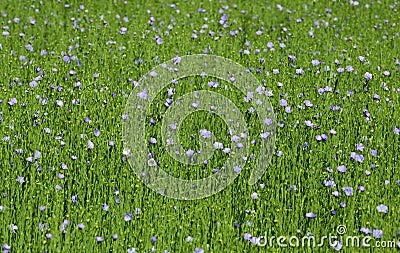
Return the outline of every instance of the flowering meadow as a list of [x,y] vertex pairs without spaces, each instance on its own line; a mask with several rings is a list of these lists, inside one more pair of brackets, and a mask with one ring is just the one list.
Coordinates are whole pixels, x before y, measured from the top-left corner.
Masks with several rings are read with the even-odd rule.
[[[355,1],[351,0],[221,1],[216,0],[170,1],[115,0],[111,1],[24,1],[0,0],[0,139],[0,246],[3,252],[184,252],[392,252],[400,249],[400,3],[394,0]],[[266,171],[256,184],[247,184],[257,157],[263,151],[258,141],[269,136],[260,132],[260,126],[250,102],[252,94],[244,94],[227,81],[208,76],[194,76],[172,81],[153,101],[145,123],[149,156],[166,172],[174,177],[195,180],[218,173],[225,160],[232,155],[229,145],[239,141],[240,137],[232,136],[222,117],[205,111],[197,111],[187,116],[178,127],[180,141],[188,158],[201,151],[201,138],[216,137],[215,151],[210,159],[194,166],[182,164],[167,153],[161,130],[165,114],[179,97],[197,90],[207,90],[219,93],[232,101],[246,120],[251,143],[245,166],[230,168],[240,175],[223,190],[209,197],[195,200],[171,199],[147,187],[128,161],[142,150],[125,150],[122,133],[123,123],[129,117],[124,112],[128,98],[141,99],[139,80],[157,66],[165,62],[196,54],[221,56],[244,66],[261,84],[259,92],[271,101],[276,123],[274,150]],[[289,244],[289,237],[315,236],[317,243],[330,234],[337,238],[316,247]],[[346,235],[360,238],[360,246],[349,247],[344,240]],[[278,245],[277,237],[284,237],[286,246]],[[370,237],[369,246],[361,243],[365,237]],[[264,243],[273,237],[272,246]]]

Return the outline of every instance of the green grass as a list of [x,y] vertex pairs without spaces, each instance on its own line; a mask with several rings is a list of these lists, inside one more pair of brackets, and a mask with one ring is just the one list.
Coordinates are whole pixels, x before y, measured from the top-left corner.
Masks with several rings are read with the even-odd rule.
[[[332,247],[279,247],[275,241],[273,248],[262,248],[244,239],[245,232],[260,238],[265,232],[270,236],[304,236],[310,231],[319,241],[322,236],[335,235],[337,226],[346,225],[346,235],[364,237],[360,228],[384,230],[383,238],[376,241],[399,241],[400,220],[399,155],[400,137],[393,132],[394,126],[400,127],[399,70],[399,24],[398,3],[381,0],[366,8],[364,2],[355,7],[347,1],[237,1],[237,8],[228,1],[179,1],[174,9],[165,1],[110,1],[100,2],[0,1],[1,23],[10,36],[0,35],[0,117],[0,138],[9,136],[10,140],[1,140],[0,204],[5,210],[0,211],[0,243],[11,245],[11,252],[127,252],[130,247],[139,252],[151,252],[153,246],[160,252],[193,252],[197,247],[207,252],[336,252]],[[282,151],[282,157],[274,155],[266,172],[257,184],[250,186],[247,182],[255,163],[250,161],[233,183],[219,193],[204,199],[185,201],[166,198],[146,187],[123,156],[122,116],[129,94],[137,92],[134,83],[156,66],[177,56],[204,54],[206,49],[208,53],[228,58],[252,70],[255,77],[274,93],[269,98],[277,115],[276,121],[285,124],[277,127],[275,152]],[[197,111],[183,120],[179,136],[183,147],[199,149],[199,129],[209,129],[222,142],[230,144],[229,132],[221,117]],[[162,163],[166,172],[172,171],[176,177],[195,179],[210,176],[229,156],[217,150],[207,165],[182,166],[164,151],[165,144],[160,141],[148,147]],[[156,97],[147,120],[154,118],[158,124],[145,126],[149,134],[161,141],[161,128],[165,99],[169,96],[165,90]],[[198,89],[211,89],[205,84],[213,78],[190,77],[178,81],[175,98]],[[243,113],[249,108],[239,91],[227,82],[219,81],[231,88],[213,90],[231,99]],[[359,248],[343,246],[342,252],[393,252],[394,248]],[[244,116],[250,128],[250,139],[258,137],[260,128],[254,116]],[[37,164],[26,160],[36,150],[42,152]],[[279,103],[281,99],[286,99],[294,111],[288,114]],[[223,6],[228,17],[226,29],[219,23]],[[30,82],[40,75],[45,75],[36,88],[29,87]],[[364,162],[349,159],[351,152],[364,155]],[[354,188],[354,196],[346,196],[342,188],[349,186]],[[382,203],[388,207],[388,213],[379,213],[376,207]],[[332,177],[336,184],[334,189],[322,185]],[[320,95],[317,89],[332,86],[333,91]],[[325,133],[329,140],[318,142],[314,136]],[[309,129],[304,123],[307,119],[320,128]],[[59,230],[64,220],[69,220],[65,234]],[[369,109],[371,123],[366,122],[363,109]],[[373,73],[373,78],[365,85],[365,72]],[[318,107],[306,108],[303,100],[309,100]],[[341,165],[347,166],[347,173],[339,173],[336,168]],[[304,217],[309,211],[317,214],[314,220]],[[250,151],[257,155],[261,148],[255,144]],[[126,223],[124,218],[126,212],[132,213],[132,219]],[[19,101],[13,107],[7,103],[12,97]],[[355,150],[358,143],[364,143],[364,151]],[[94,143],[94,150],[87,149],[88,139]],[[69,55],[71,63],[63,62],[62,55]],[[154,36],[162,37],[163,43],[158,46]],[[267,42],[274,42],[274,52],[268,49]],[[15,179],[21,175],[26,180],[22,185]],[[323,62],[318,66],[311,65],[314,58]],[[45,222],[48,229],[42,232],[38,227]],[[121,27],[129,28],[124,36],[119,33]],[[304,69],[305,75],[296,75],[296,69]],[[19,226],[15,233],[10,228],[10,223]],[[34,47],[33,53],[24,48],[29,44]],[[105,237],[102,243],[96,242],[96,236]],[[110,206],[107,212],[101,208],[106,202]],[[295,63],[289,60],[288,55],[296,55]],[[356,189],[360,184],[365,187],[364,193]],[[373,99],[374,94],[380,95],[380,103]],[[378,156],[370,156],[371,150],[377,150]],[[62,108],[56,104],[57,99],[64,102]],[[98,138],[93,135],[97,128],[101,133]],[[350,73],[345,69],[350,65],[355,69]],[[334,105],[340,105],[340,110],[330,110]],[[330,129],[337,130],[336,136],[329,134]],[[341,194],[338,198],[331,194],[337,190]],[[30,24],[30,16],[37,21],[35,25]],[[149,25],[150,16],[155,18],[153,25]],[[193,30],[197,31],[198,38],[192,38]],[[232,37],[229,32],[238,30],[238,34]],[[282,5],[285,10],[279,11],[276,4]],[[45,134],[45,128],[51,128],[51,134]],[[80,222],[86,226],[81,230],[77,226]],[[118,240],[112,240],[112,234],[118,234]],[[365,56],[365,62],[359,61],[358,56]],[[345,68],[343,73],[336,72],[339,67]],[[59,172],[65,175],[64,179],[58,179]],[[239,50],[250,50],[249,56]],[[115,141],[115,147],[109,146],[109,141]],[[385,76],[383,71],[390,71],[391,76]],[[85,123],[84,117],[90,118],[91,123]],[[16,149],[22,149],[25,153],[17,154]],[[274,74],[272,69],[279,69],[279,74]],[[258,199],[250,197],[256,191]],[[46,211],[40,211],[40,206],[46,206]],[[201,6],[206,13],[197,12]],[[48,233],[52,234],[52,239],[45,238]],[[255,34],[259,30],[264,30],[262,35]],[[189,235],[194,242],[186,242]],[[151,236],[158,237],[152,244]],[[77,203],[71,200],[77,194]],[[13,22],[18,16],[20,23]]]

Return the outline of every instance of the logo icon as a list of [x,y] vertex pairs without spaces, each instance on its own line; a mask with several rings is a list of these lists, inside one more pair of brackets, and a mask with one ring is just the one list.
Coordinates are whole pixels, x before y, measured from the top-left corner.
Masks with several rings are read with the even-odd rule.
[[[248,182],[251,185],[255,184],[262,176],[267,168],[274,150],[276,129],[275,116],[272,106],[268,98],[268,91],[248,69],[233,61],[222,57],[211,55],[189,55],[175,58],[156,67],[138,81],[125,106],[123,128],[124,154],[127,155],[130,166],[146,186],[165,196],[177,199],[186,200],[201,199],[217,193],[233,182],[238,175],[238,168],[243,168],[246,162],[250,143],[256,141],[260,147],[260,151],[255,158],[255,165]],[[245,118],[237,107],[229,98],[219,93],[208,90],[198,90],[173,99],[164,114],[161,131],[162,135],[162,143],[168,143],[165,150],[169,155],[183,164],[192,165],[199,164],[211,157],[216,149],[223,149],[224,147],[212,133],[205,131],[201,134],[203,138],[199,138],[201,149],[198,153],[184,149],[179,141],[178,128],[180,122],[188,115],[199,110],[208,111],[219,116],[229,128],[229,132],[232,138],[229,155],[222,168],[216,173],[206,178],[195,180],[187,180],[174,177],[159,167],[155,158],[149,155],[149,140],[146,134],[146,120],[153,101],[159,92],[166,88],[173,86],[176,81],[191,76],[204,76],[216,78],[227,82],[238,89],[243,95],[243,100],[251,105],[249,113],[256,113],[260,131],[255,141],[249,139],[248,128]]]

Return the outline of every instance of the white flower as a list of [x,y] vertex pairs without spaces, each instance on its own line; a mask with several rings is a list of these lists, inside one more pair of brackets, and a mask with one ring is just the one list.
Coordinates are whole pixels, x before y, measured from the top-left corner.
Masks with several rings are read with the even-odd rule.
[[127,156],[128,157],[132,156],[131,155],[131,151],[129,149],[125,148],[123,150],[123,155]]

